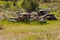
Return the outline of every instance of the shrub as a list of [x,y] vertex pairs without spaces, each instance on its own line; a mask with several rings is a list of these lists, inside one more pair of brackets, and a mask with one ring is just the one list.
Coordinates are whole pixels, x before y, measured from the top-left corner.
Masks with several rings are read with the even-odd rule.
[[25,9],[26,9],[27,12],[31,12],[36,10],[35,9],[39,7],[39,0],[24,0],[21,6]]

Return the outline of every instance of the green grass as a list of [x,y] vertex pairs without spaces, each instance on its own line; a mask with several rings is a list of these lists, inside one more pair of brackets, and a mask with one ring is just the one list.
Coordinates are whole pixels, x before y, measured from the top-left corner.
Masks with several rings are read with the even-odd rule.
[[[58,29],[60,27],[60,19],[57,20],[51,20],[51,21],[47,20],[47,23],[43,23],[42,25],[40,22],[35,22],[34,20],[33,22],[10,22],[6,20],[0,21],[0,24],[2,24],[4,28],[8,28],[11,27],[14,28],[14,30],[13,30],[15,32],[16,31],[16,32],[29,32],[29,31],[36,31],[36,32],[40,32],[40,31],[48,31],[48,30],[51,30],[52,31],[53,29]],[[13,31],[8,29],[7,31]],[[33,29],[38,27],[38,29],[34,29]],[[22,28],[22,30],[17,28]],[[28,28],[33,28],[32,30]],[[17,29],[15,30],[15,29]],[[17,31],[17,30],[19,30]],[[40,28],[41,27],[41,28]],[[24,28],[25,28],[25,29]],[[34,30],[33,30],[34,29]],[[21,30],[21,31],[20,30]],[[23,31],[24,30],[24,31]]]
[[[53,21],[55,20],[52,21],[51,19],[51,21],[47,20],[47,22],[48,23],[42,24],[39,22],[35,22],[35,21],[27,23],[25,22],[10,22],[6,20],[4,20],[0,21],[0,26],[1,24],[3,29],[1,30],[0,31],[0,35],[3,35],[1,36],[0,37],[2,37],[3,40],[13,40],[11,39],[19,40],[58,40],[59,39],[60,40],[59,38],[60,38],[59,34],[60,36],[60,14],[57,13],[59,12],[50,12],[56,15],[54,16],[56,16],[58,20]],[[42,9],[47,8],[47,5],[44,4],[44,6],[43,4],[41,8],[44,8]],[[21,1],[17,2],[17,5],[21,8],[20,4],[21,6],[21,2],[19,2]],[[4,5],[4,2],[0,2],[0,5]],[[11,4],[11,10],[13,8]],[[58,38],[56,37],[59,36]],[[20,38],[21,36],[21,39]],[[1,39],[0,38],[0,40],[1,40]]]
[[[21,35],[22,39],[24,39],[24,40],[40,40],[41,39],[41,40],[47,40],[47,39],[50,40],[54,38],[54,40],[56,40],[56,38],[55,37],[58,37],[56,35],[60,35],[57,33],[59,29],[60,30],[60,20],[57,20],[57,21],[47,21],[48,22],[48,24],[43,24],[43,25],[42,24],[37,24],[38,23],[32,22],[32,24],[29,23],[27,24],[27,23],[17,22],[16,24],[15,22],[10,22],[5,20],[5,21],[1,21],[0,23],[3,24],[3,29],[2,30],[0,30],[1,31],[0,33],[5,34],[5,33],[8,33],[8,34],[12,32],[13,35],[14,35],[13,33],[15,33],[15,35],[17,37],[17,35],[20,35],[20,33],[22,33],[22,35],[28,35],[26,37],[23,38]],[[17,40],[21,40],[18,37]],[[12,38],[9,36],[9,38]],[[31,32],[30,34],[29,32]],[[11,34],[10,34],[11,35]],[[14,36],[13,37],[14,37]]]
[[[56,12],[52,12],[50,13],[55,13],[56,16],[58,20],[49,20],[51,21],[47,20],[47,23],[43,24],[42,24],[39,22],[35,22],[35,21],[27,23],[25,22],[10,22],[6,20],[4,20],[0,21],[0,24],[4,26],[1,27],[4,29],[0,30],[1,35],[4,35],[9,34],[9,35],[6,35],[10,38],[7,40],[10,40],[14,37],[16,36],[16,38],[18,40],[53,40],[51,39],[55,40],[59,40],[57,38],[57,34],[59,37],[60,32],[59,34],[60,26],[60,17],[58,13]],[[19,39],[20,36],[22,38],[20,39]],[[8,36],[11,35],[13,35],[13,37],[12,36]],[[19,37],[17,38],[18,35]],[[9,33],[13,33],[11,34]],[[4,38],[5,37],[6,37],[5,35]],[[25,35],[25,36],[24,37],[24,35]]]

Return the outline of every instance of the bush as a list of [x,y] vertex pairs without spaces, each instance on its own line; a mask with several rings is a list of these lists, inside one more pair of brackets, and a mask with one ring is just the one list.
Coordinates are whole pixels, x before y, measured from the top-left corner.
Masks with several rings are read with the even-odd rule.
[[27,12],[31,12],[36,10],[35,9],[39,7],[39,2],[38,1],[40,0],[24,0],[21,6],[25,9],[26,9]]

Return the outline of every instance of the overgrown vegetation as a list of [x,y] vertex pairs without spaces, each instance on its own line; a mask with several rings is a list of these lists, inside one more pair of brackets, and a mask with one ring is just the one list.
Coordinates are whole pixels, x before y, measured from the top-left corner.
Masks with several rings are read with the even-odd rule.
[[[51,20],[47,20],[47,23],[44,23],[42,24],[40,22],[32,21],[32,22],[28,22],[26,23],[26,22],[9,22],[8,20],[0,20],[0,24],[2,24],[0,25],[1,28],[4,28],[2,30],[0,30],[0,36],[1,37],[0,40],[14,40],[15,39],[15,40],[60,40],[60,12],[59,12],[60,10],[58,12],[58,9],[60,8],[60,6],[58,6],[59,8],[57,9],[57,11],[51,10],[50,13],[52,13],[55,14],[55,16],[57,17],[58,20],[56,20],[55,21],[53,20],[52,22]],[[35,4],[35,2],[32,5],[30,4],[30,0],[28,2],[26,1],[25,2],[27,2],[26,4],[26,7],[25,4],[23,6],[25,6],[25,7],[22,7],[22,5],[21,4],[24,3],[24,1],[18,1],[18,2],[16,2],[17,5],[16,6],[13,6],[13,2],[10,1],[9,2],[5,2],[5,1],[0,1],[0,10],[1,12],[0,12],[0,16],[1,16],[2,14],[5,14],[7,17],[10,16],[11,13],[11,16],[13,16],[12,14],[15,14],[16,13],[16,11],[13,12],[13,11],[9,11],[9,10],[16,10],[17,8],[16,6],[18,6],[18,9],[21,9],[24,8],[27,11],[29,12],[35,11],[35,8],[38,8],[38,5],[36,6],[36,4],[38,4],[38,3]],[[43,4],[39,4],[40,5],[40,8],[45,9],[48,8],[48,5],[52,8],[51,5],[53,5],[53,3],[50,4],[50,3],[43,3]],[[53,9],[55,6],[53,6]],[[0,17],[1,19],[2,17]],[[27,4],[27,3],[29,3]],[[33,8],[33,7],[35,7]],[[15,15],[14,16],[15,17]],[[32,1],[32,0],[31,1]],[[35,4],[35,5],[34,4]],[[4,10],[3,9],[4,9]],[[3,10],[3,11],[2,10]],[[8,10],[8,11],[7,10]],[[3,26],[2,26],[3,25]]]
[[22,4],[22,6],[25,10],[26,9],[27,12],[32,12],[36,10],[38,7],[39,9],[39,0],[24,0]]

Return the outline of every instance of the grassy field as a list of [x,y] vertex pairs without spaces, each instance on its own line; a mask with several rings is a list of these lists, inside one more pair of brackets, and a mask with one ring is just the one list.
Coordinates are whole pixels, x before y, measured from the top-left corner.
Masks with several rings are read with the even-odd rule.
[[[53,21],[55,20],[48,21],[50,20],[47,20],[47,23],[43,24],[42,24],[39,22],[31,22],[27,23],[23,22],[10,22],[6,20],[4,20],[0,21],[0,26],[2,26],[2,29],[0,29],[0,40],[60,40],[60,14],[57,12],[52,12],[50,13],[54,13],[58,20]],[[48,2],[45,6],[45,2],[43,5],[41,3],[41,7],[44,8],[42,9],[47,8],[47,6]],[[0,2],[0,6],[3,6],[4,8],[4,3],[6,2]],[[21,5],[20,7],[21,3],[22,2],[17,2],[17,4],[21,9]],[[13,9],[12,4],[11,2],[11,9]]]
[[59,12],[53,12],[56,16],[58,20],[54,21],[51,20],[50,22],[48,19],[46,24],[42,24],[38,22],[31,22],[27,23],[23,22],[10,22],[6,20],[0,21],[0,26],[1,24],[3,29],[0,30],[0,40],[60,40],[60,14],[57,13]]

